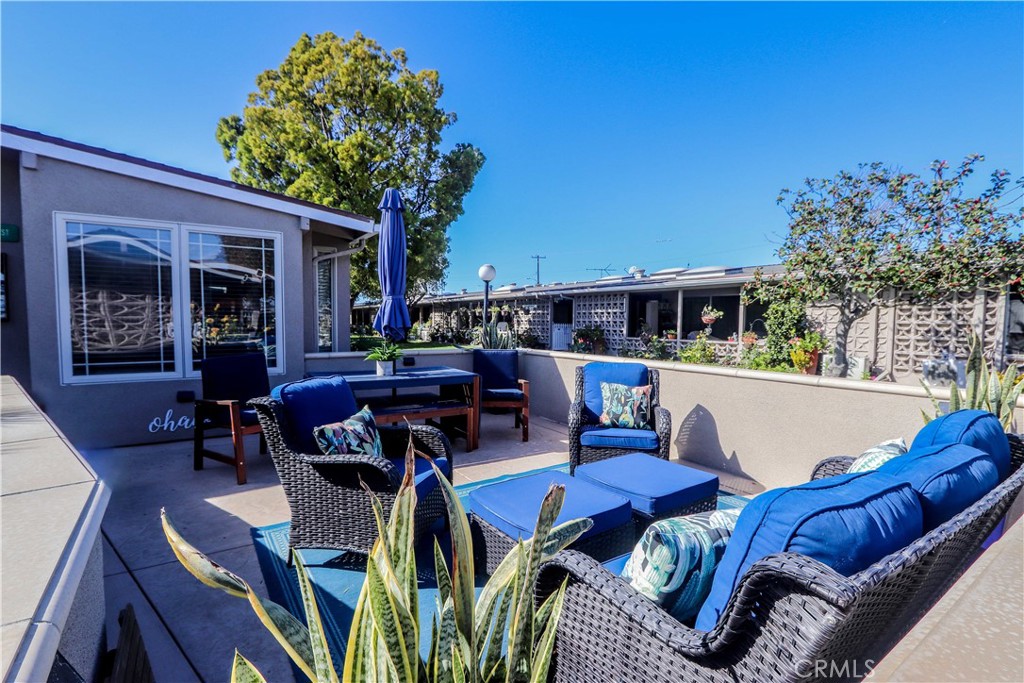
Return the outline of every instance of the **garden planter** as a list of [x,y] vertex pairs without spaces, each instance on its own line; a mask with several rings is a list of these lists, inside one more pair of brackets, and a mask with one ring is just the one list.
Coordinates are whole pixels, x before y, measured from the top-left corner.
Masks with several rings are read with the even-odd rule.
[[713,316],[702,316],[701,319],[704,324],[710,326],[716,322],[717,318]]
[[376,365],[376,375],[381,376],[391,376],[395,374],[395,361],[375,361]]
[[801,374],[812,375],[816,375],[819,363],[819,356],[820,352],[817,350],[808,352],[811,361],[809,365],[801,370]]

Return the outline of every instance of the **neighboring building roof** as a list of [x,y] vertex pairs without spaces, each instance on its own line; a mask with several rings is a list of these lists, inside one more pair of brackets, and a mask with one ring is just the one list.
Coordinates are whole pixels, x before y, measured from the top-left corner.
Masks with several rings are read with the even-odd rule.
[[[528,286],[504,285],[491,289],[490,299],[497,300],[551,296],[569,296],[587,294],[706,288],[741,285],[752,280],[755,272],[759,269],[766,274],[776,274],[784,271],[783,265],[774,264],[761,266],[733,267],[716,266],[689,268],[668,268],[647,276],[646,271],[638,270],[633,275],[609,276],[593,280]],[[483,290],[470,292],[448,293],[425,297],[418,305],[480,300],[483,296]],[[372,302],[361,302],[356,307],[377,306]]]
[[4,124],[0,128],[0,146],[85,166],[277,211],[364,233],[373,232],[374,219],[362,215],[243,185],[227,180],[84,144]]

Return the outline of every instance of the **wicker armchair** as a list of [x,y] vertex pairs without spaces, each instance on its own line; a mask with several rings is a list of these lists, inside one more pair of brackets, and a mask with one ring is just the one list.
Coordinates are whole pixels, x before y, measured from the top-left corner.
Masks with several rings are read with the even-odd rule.
[[[635,448],[594,447],[582,444],[581,437],[586,427],[598,425],[597,415],[591,410],[587,409],[585,398],[586,373],[589,367],[605,364],[593,363],[577,367],[575,377],[575,399],[571,405],[568,418],[570,455],[570,473],[574,472],[577,466],[645,449]],[[651,416],[653,420],[652,427],[658,438],[657,451],[647,451],[667,461],[671,442],[671,415],[668,410],[660,405],[660,376],[658,370],[646,369],[649,382],[652,386],[651,399]]]
[[[620,682],[683,681],[758,681],[856,680],[870,673],[870,666],[881,659],[965,571],[1024,486],[1024,449],[1020,440],[1011,436],[1012,471],[1008,478],[970,507],[901,550],[848,578],[812,559],[795,553],[774,554],[755,563],[743,576],[716,628],[708,632],[698,631],[681,624],[592,559],[574,551],[564,551],[542,567],[537,587],[538,600],[543,600],[569,579],[562,614],[558,625],[551,678],[556,681],[611,680]],[[818,464],[812,476],[818,478],[845,470],[833,458]]]
[[[276,468],[291,510],[289,548],[321,548],[367,554],[379,535],[369,497],[359,483],[364,482],[380,499],[386,515],[392,507],[402,478],[402,471],[387,459],[363,455],[329,455],[297,453],[290,445],[288,420],[281,403],[269,396],[250,400],[248,405],[256,409]],[[454,469],[453,453],[447,437],[439,430],[431,426],[413,425],[409,427],[379,428],[384,453],[390,457],[404,457],[411,431],[416,448],[435,459],[445,457]],[[415,532],[418,537],[445,513],[442,489],[436,485],[431,492],[417,503]]]

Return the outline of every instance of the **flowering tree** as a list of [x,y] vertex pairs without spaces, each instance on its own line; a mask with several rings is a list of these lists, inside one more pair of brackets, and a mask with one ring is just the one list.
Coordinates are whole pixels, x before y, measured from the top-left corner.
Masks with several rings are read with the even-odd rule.
[[834,178],[807,179],[799,190],[782,190],[777,200],[790,217],[789,232],[777,253],[786,269],[780,276],[770,277],[757,273],[746,294],[764,300],[782,297],[834,306],[839,314],[834,347],[836,371],[845,375],[848,336],[854,322],[889,294],[937,298],[959,292],[1020,286],[1024,265],[1024,210],[1020,203],[1024,177],[1012,183],[1006,170],[993,171],[985,188],[977,194],[970,193],[966,183],[984,157],[971,154],[952,173],[946,161],[935,161],[928,179],[875,163],[859,165],[857,172],[840,171]]

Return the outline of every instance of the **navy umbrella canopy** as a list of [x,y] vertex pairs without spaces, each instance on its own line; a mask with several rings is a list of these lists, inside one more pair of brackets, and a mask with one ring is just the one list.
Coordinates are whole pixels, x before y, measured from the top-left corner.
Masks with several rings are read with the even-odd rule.
[[394,341],[402,340],[411,326],[411,321],[405,299],[406,285],[406,240],[403,213],[404,206],[399,190],[387,188],[378,207],[381,211],[381,228],[378,247],[378,270],[382,301],[374,320],[373,327],[383,336]]

